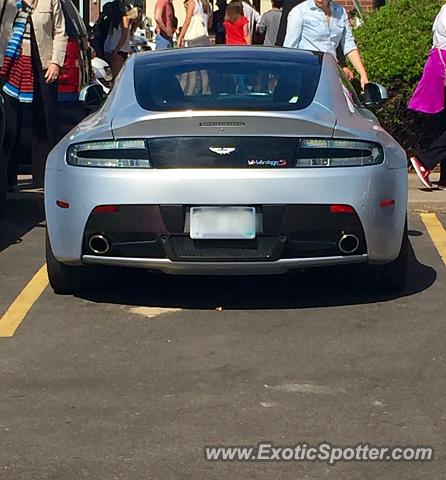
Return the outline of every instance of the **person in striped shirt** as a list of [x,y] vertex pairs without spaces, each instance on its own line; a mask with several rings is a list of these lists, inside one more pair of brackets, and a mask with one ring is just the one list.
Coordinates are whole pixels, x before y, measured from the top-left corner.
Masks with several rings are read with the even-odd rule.
[[64,18],[59,0],[17,0],[14,8],[5,4],[0,7],[1,19],[0,29],[2,29],[0,49],[1,57],[0,80],[8,119],[7,124],[5,152],[8,165],[8,182],[12,190],[17,182],[16,161],[17,157],[16,150],[20,143],[24,114],[29,111],[22,106],[31,103],[33,134],[40,143],[46,143],[49,150],[58,140],[58,129],[57,108],[58,100],[57,81],[60,69],[64,62],[67,41]]

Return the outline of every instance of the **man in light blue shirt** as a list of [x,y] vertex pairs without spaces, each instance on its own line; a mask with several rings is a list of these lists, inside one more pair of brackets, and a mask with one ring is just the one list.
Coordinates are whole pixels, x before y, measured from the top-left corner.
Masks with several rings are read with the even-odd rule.
[[351,61],[361,78],[361,84],[363,88],[368,81],[368,77],[352,34],[347,13],[343,7],[328,0],[307,0],[292,9],[288,17],[287,30],[284,43],[284,47],[303,49],[331,53],[336,59],[336,50],[339,45],[342,49],[345,56]]

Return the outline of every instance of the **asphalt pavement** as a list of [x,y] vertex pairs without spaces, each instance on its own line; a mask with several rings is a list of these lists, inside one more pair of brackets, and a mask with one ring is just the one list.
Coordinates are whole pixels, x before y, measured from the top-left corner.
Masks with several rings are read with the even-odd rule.
[[[11,195],[7,217],[0,222],[0,480],[152,480],[250,479],[343,480],[439,480],[444,478],[446,439],[446,299],[446,258],[440,257],[446,248],[426,219],[435,220],[446,229],[446,192],[422,192],[411,182],[409,229],[411,246],[410,277],[405,292],[391,296],[349,290],[334,271],[319,270],[291,275],[260,277],[177,277],[125,271],[118,279],[105,284],[101,295],[55,296],[49,287],[43,290],[11,336],[1,338],[2,321],[13,308],[22,308],[29,299],[20,294],[44,263],[45,226],[41,191],[26,190]],[[254,445],[261,441],[270,441],[277,445],[318,444],[324,441],[341,446],[363,443],[391,446],[433,446],[436,454],[433,462],[340,462],[333,466],[316,462],[206,462],[203,455],[204,445]]]

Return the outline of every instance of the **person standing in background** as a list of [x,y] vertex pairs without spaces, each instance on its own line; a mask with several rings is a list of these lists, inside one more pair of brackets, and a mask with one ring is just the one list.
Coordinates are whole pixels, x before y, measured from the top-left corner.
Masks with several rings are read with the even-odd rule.
[[214,32],[215,36],[215,44],[219,45],[220,44],[225,44],[225,32],[224,23],[227,4],[226,0],[217,0],[216,4],[219,9],[213,13],[212,31]]
[[349,23],[348,15],[345,8],[329,0],[307,0],[292,9],[288,17],[286,36],[284,42],[284,47],[324,52],[332,54],[337,59],[337,50],[340,46],[343,54],[353,65],[360,77],[361,89],[369,82],[368,76],[356,45]]
[[278,32],[276,40],[276,46],[283,46],[284,41],[286,36],[288,16],[291,11],[305,0],[283,0],[282,13]]
[[414,111],[429,115],[431,121],[429,130],[424,133],[422,142],[424,146],[410,160],[414,169],[423,185],[429,189],[433,187],[430,177],[431,172],[439,163],[441,171],[437,189],[446,190],[446,126],[445,97],[446,71],[446,5],[443,5],[433,24],[433,45],[425,65],[422,77],[409,101],[408,108]]
[[283,0],[272,0],[272,9],[265,13],[261,18],[260,22],[257,26],[257,30],[259,34],[264,35],[263,46],[275,46],[282,14],[281,7],[282,9]]
[[111,18],[113,11],[113,1],[105,3],[98,19],[95,23],[93,27],[92,38],[88,41],[90,42],[90,46],[94,49],[96,56],[105,60],[105,55],[104,46],[110,30]]
[[252,44],[252,37],[255,32],[255,28],[256,24],[260,22],[261,17],[259,12],[254,8],[248,0],[232,0],[231,4],[232,3],[241,3],[243,10],[243,16],[248,19],[248,32]]
[[[276,46],[283,46],[287,30],[288,20],[289,13],[297,6],[304,2],[306,0],[283,0],[282,13],[278,32],[276,42]],[[336,57],[346,76],[350,82],[354,77],[353,73],[348,67],[346,63],[345,56],[343,52],[341,47],[336,48]]]
[[[206,47],[211,45],[208,33],[208,28],[212,21],[212,10],[208,0],[185,0],[184,5],[186,12],[186,17],[178,38],[178,47]],[[201,94],[209,94],[209,76],[207,70],[200,71],[187,72],[180,75],[180,84],[185,94],[189,96],[194,95],[198,92]]]
[[212,10],[208,0],[188,0],[185,3],[186,13],[186,17],[179,36],[178,39],[178,46],[181,47],[185,46],[189,47],[198,46],[210,46],[210,41],[208,31],[208,29],[212,22]]
[[[128,38],[129,44],[133,38],[137,29],[138,28],[142,27],[142,23],[143,15],[142,9],[139,7],[133,7],[127,12],[127,16],[129,19],[129,34]],[[128,51],[130,51],[130,44],[129,47]]]
[[[8,167],[8,180],[10,191],[17,185],[17,150],[19,146],[26,104],[31,104],[33,136],[38,142],[34,146],[43,145],[48,152],[58,141],[58,97],[57,80],[65,58],[67,41],[64,18],[59,0],[44,0],[32,1],[18,0],[13,8],[3,5],[0,10],[1,17],[0,54],[0,75],[8,121],[6,125],[5,150]],[[33,180],[38,187],[43,179],[44,163],[39,167],[41,178]]]
[[155,11],[154,16],[156,24],[156,38],[155,36],[156,49],[173,48],[173,36],[175,32],[175,27],[176,21],[174,8],[172,0],[157,0],[155,7]]
[[243,14],[248,20],[248,30],[249,36],[252,42],[253,35],[255,31],[256,25],[261,21],[261,16],[257,10],[252,6],[249,0],[242,0]]
[[[226,32],[226,45],[250,45],[252,41],[249,31],[249,22],[248,18],[244,16],[242,2],[233,1],[227,6],[224,25]],[[245,80],[245,75],[239,74],[234,74],[233,76],[235,83],[237,94],[244,94],[248,92]]]
[[104,45],[104,51],[111,64],[111,67],[114,80],[119,73],[124,63],[128,56],[130,49],[130,38],[141,21],[142,15],[141,9],[137,7],[133,7],[129,12],[125,13],[125,10],[119,0],[113,2],[116,5],[111,16],[111,22],[110,31]]
[[248,18],[244,16],[244,10],[241,2],[233,1],[227,6],[224,23],[226,34],[226,45],[251,45],[251,37],[249,33],[249,22]]

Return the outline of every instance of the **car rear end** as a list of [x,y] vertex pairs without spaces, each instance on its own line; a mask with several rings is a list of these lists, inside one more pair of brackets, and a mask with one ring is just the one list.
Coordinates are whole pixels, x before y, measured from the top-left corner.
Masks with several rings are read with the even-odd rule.
[[[397,172],[387,172],[385,166],[356,168],[347,178],[340,170],[306,171],[292,168],[256,167],[245,169],[212,167],[205,169],[178,169],[160,168],[155,156],[150,156],[154,170],[139,172],[100,171],[74,166],[63,174],[52,173],[53,178],[59,177],[60,183],[52,182],[46,194],[69,203],[69,210],[52,206],[49,220],[57,231],[54,246],[59,255],[69,261],[114,265],[130,265],[184,273],[198,272],[279,273],[291,268],[372,261],[383,262],[397,258],[405,218],[399,206],[405,203],[404,191],[397,193],[401,181]],[[254,233],[248,218],[236,229],[232,223],[230,210],[235,207],[240,211],[251,209],[255,224]],[[208,219],[219,215],[222,223],[230,226],[223,232]],[[209,226],[204,229],[195,217],[200,209],[209,211],[201,224]],[[237,238],[227,238],[232,232],[236,232]],[[210,266],[199,262],[220,262]],[[195,147],[190,156],[200,151]],[[94,153],[104,157],[103,151]],[[225,262],[238,262],[237,266]]]
[[[335,115],[317,100],[322,100],[319,82],[322,60],[316,56],[296,67],[302,72],[307,68],[314,73],[302,77],[298,92],[287,80],[300,75],[290,67],[288,56],[280,57],[278,70],[272,69],[267,77],[255,79],[261,86],[246,85],[248,94],[219,93],[216,98],[193,98],[208,87],[203,78],[193,87],[188,84],[196,73],[206,71],[214,90],[217,72],[200,63],[186,76],[181,63],[172,58],[172,66],[182,88],[157,74],[157,68],[166,68],[166,58],[160,58],[159,66],[150,62],[138,78],[138,65],[128,64],[113,97],[100,115],[105,120],[101,126],[94,117],[82,125],[74,139],[58,147],[50,159],[46,189],[49,232],[54,255],[60,262],[73,265],[98,265],[142,267],[171,273],[226,274],[282,273],[292,269],[336,265],[391,262],[399,256],[403,233],[407,191],[404,187],[405,171],[395,167],[387,146],[389,136],[371,133],[363,139],[344,131],[345,138],[333,138],[341,135]],[[249,70],[269,71],[266,59],[251,60],[242,57],[223,64],[216,59],[217,69],[235,68],[234,79],[238,79],[237,63],[247,62]],[[211,111],[205,107],[208,101],[222,106]],[[273,77],[288,73],[285,85]],[[106,118],[112,118],[112,131],[106,132]],[[65,154],[64,166],[56,160]],[[134,84],[136,91],[122,87]],[[396,157],[402,153],[395,147]],[[200,101],[202,108],[193,108]]]

